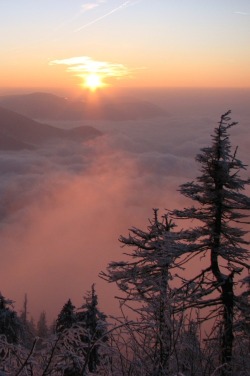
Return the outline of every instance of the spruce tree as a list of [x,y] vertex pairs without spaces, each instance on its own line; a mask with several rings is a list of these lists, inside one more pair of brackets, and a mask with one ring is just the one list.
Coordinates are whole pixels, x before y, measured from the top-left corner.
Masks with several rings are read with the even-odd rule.
[[100,351],[101,345],[108,341],[108,337],[105,333],[107,332],[107,328],[106,315],[99,310],[98,305],[98,297],[96,293],[94,284],[93,283],[91,290],[85,297],[85,302],[81,308],[81,311],[77,315],[77,320],[79,324],[85,329],[85,334],[81,340],[86,344],[85,358],[86,356],[86,364],[90,372],[96,372],[97,367],[100,363],[101,355]]
[[141,349],[141,354],[136,357],[140,357],[147,369],[145,375],[157,374],[159,376],[169,374],[169,364],[172,347],[175,341],[173,337],[177,331],[173,328],[178,324],[175,321],[178,307],[182,307],[183,295],[181,291],[174,288],[172,283],[173,276],[181,265],[181,256],[187,251],[187,246],[183,240],[185,237],[185,232],[173,232],[174,224],[165,214],[160,221],[158,217],[158,209],[154,209],[154,215],[147,229],[143,230],[133,227],[130,229],[129,236],[121,236],[119,239],[124,247],[132,247],[131,253],[125,253],[125,261],[110,262],[107,268],[107,272],[101,272],[100,277],[107,281],[116,283],[119,289],[123,293],[119,297],[122,307],[127,307],[137,314],[139,320],[134,324],[130,324],[131,328],[130,333]]
[[21,323],[19,318],[18,317],[16,312],[11,308],[10,308],[13,303],[11,300],[7,300],[0,292],[0,335],[4,335],[6,339],[9,343],[18,343],[20,337],[21,329]]
[[49,332],[47,324],[46,312],[44,311],[42,311],[39,317],[37,324],[37,336],[43,339],[47,338],[49,334]]
[[56,332],[62,332],[66,329],[69,329],[75,322],[76,324],[76,318],[75,307],[72,303],[70,299],[65,303],[65,304],[62,309],[57,318],[56,323],[56,327],[55,325]]
[[33,344],[35,337],[35,327],[33,322],[28,319],[29,314],[28,313],[28,303],[27,294],[25,294],[23,306],[23,308],[20,315],[21,329],[21,340],[24,346],[28,348],[31,348]]
[[196,226],[189,230],[190,246],[190,252],[194,264],[196,255],[200,259],[205,256],[208,260],[208,267],[200,272],[192,281],[186,281],[186,286],[192,282],[193,294],[187,297],[189,306],[198,307],[219,306],[221,318],[221,365],[227,365],[221,368],[221,375],[232,375],[232,367],[231,363],[232,357],[234,334],[234,314],[238,306],[236,293],[237,275],[243,274],[244,269],[249,271],[249,251],[247,247],[249,242],[245,239],[248,213],[250,206],[250,198],[242,193],[246,185],[250,184],[250,179],[241,178],[239,174],[247,168],[237,157],[237,147],[233,152],[228,131],[238,123],[231,122],[230,111],[222,115],[212,137],[212,146],[203,148],[195,159],[200,165],[200,175],[194,181],[183,184],[180,188],[181,194],[194,201],[194,205],[183,210],[176,210],[171,213],[175,217],[189,220],[195,220]]

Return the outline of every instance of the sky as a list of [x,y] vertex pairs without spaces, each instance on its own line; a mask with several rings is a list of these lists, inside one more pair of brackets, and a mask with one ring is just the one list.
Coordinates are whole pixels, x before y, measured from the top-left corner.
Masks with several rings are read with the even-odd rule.
[[20,88],[44,88],[65,89],[72,92],[96,86],[120,88],[127,87],[250,87],[250,2],[246,0],[75,0],[0,0],[0,37],[1,51],[0,74],[1,90]]

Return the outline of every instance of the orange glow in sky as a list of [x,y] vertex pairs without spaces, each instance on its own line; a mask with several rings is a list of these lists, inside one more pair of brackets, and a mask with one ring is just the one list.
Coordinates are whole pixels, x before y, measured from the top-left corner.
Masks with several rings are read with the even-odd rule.
[[79,85],[92,91],[109,86],[110,86],[110,81],[119,80],[129,77],[130,71],[128,68],[121,64],[117,64],[105,61],[98,61],[94,60],[90,57],[86,56],[79,56],[65,59],[58,60],[54,60],[49,63],[51,65],[59,65],[66,66],[65,71],[69,73],[72,77],[73,76],[80,78]]
[[[1,54],[0,81],[2,87],[60,87],[72,89],[82,87],[94,88],[107,86],[119,87],[250,87],[250,51],[249,47],[250,33],[250,2],[245,0],[228,0],[200,2],[193,0],[185,2],[181,0],[170,1],[132,0],[99,0],[66,2],[45,0],[39,0],[32,2],[26,0],[14,1],[16,5],[8,1],[1,3]],[[65,64],[64,69],[59,64]]]
[[99,76],[96,74],[90,74],[85,77],[84,87],[85,87],[91,90],[91,91],[95,91],[96,89],[101,88],[104,86],[105,86],[102,81],[100,76]]

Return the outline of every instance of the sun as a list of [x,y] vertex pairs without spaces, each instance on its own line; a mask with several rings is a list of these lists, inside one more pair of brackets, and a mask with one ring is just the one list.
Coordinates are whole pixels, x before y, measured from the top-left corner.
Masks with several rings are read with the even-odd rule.
[[89,91],[94,92],[98,89],[106,88],[112,86],[115,82],[124,78],[131,78],[133,70],[129,69],[124,65],[120,63],[113,63],[105,61],[100,61],[94,60],[88,56],[78,56],[59,60],[53,60],[48,63],[51,65],[66,65],[67,67],[66,71],[79,79],[76,81],[81,88]]
[[95,90],[104,86],[106,85],[103,83],[101,78],[100,75],[93,73],[90,74],[86,75],[85,79],[84,86],[85,87],[92,91],[96,91]]

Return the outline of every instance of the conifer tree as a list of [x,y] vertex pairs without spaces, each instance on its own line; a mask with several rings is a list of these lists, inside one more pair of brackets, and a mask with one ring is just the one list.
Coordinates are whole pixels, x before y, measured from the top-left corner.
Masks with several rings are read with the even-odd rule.
[[76,324],[76,318],[75,307],[72,303],[70,299],[65,303],[65,304],[62,309],[57,318],[56,323],[56,327],[55,325],[56,332],[62,332],[66,329],[70,328],[75,322]]
[[228,130],[238,123],[231,122],[230,111],[222,115],[212,137],[212,146],[201,149],[201,153],[197,155],[196,160],[200,165],[201,174],[194,181],[183,184],[180,188],[180,193],[194,201],[194,205],[183,210],[176,210],[171,213],[175,217],[189,220],[195,220],[197,226],[189,230],[190,246],[190,253],[195,263],[195,256],[204,257],[208,256],[208,267],[200,272],[192,281],[186,281],[186,286],[192,285],[193,293],[187,298],[189,306],[198,307],[219,306],[220,310],[222,331],[221,340],[221,365],[227,365],[221,368],[221,375],[232,375],[232,369],[231,365],[234,334],[234,317],[235,311],[238,306],[236,294],[237,275],[242,274],[243,270],[249,270],[249,251],[247,247],[249,243],[245,238],[247,221],[248,214],[247,212],[250,208],[250,198],[242,193],[246,185],[250,184],[250,179],[243,179],[239,173],[247,168],[237,157],[237,147],[233,153]]
[[43,339],[48,337],[49,332],[47,324],[46,312],[44,311],[42,311],[39,317],[37,324],[37,333],[38,337],[43,338]]
[[25,294],[23,306],[23,309],[20,316],[21,320],[24,325],[27,324],[28,318],[28,312],[27,308],[28,304],[27,294]]
[[80,325],[85,329],[85,334],[82,339],[86,346],[86,350],[85,354],[86,360],[86,364],[90,372],[94,372],[97,370],[97,366],[99,365],[101,356],[100,351],[101,344],[107,342],[109,338],[105,334],[107,331],[106,315],[101,312],[98,307],[98,297],[96,293],[94,284],[93,283],[91,290],[85,297],[85,302],[82,307],[82,309],[77,315],[77,320]]
[[[108,263],[107,272],[101,272],[100,277],[109,282],[115,282],[120,290],[123,294],[119,298],[121,305],[128,307],[138,314],[139,318],[139,325],[135,325],[134,330],[138,334],[136,339],[138,346],[140,344],[143,358],[147,353],[144,363],[148,362],[147,371],[147,375],[157,374],[159,376],[169,374],[169,363],[174,333],[176,307],[182,305],[183,297],[180,290],[177,294],[177,289],[171,288],[172,274],[173,269],[177,269],[181,265],[181,261],[180,257],[186,252],[186,244],[182,241],[185,236],[184,232],[177,232],[171,231],[175,226],[170,219],[165,214],[160,221],[158,215],[158,209],[154,209],[154,216],[149,225],[146,231],[133,227],[131,229],[128,237],[121,236],[119,239],[123,246],[128,246],[133,248],[132,253],[125,253],[127,259],[123,261]],[[133,329],[130,331],[133,337]]]
[[7,300],[0,292],[0,335],[4,335],[9,343],[16,343],[19,341],[21,330],[21,323],[19,318],[18,317],[16,312],[12,309],[9,307],[14,303],[10,300]]
[[29,320],[28,315],[28,301],[27,294],[25,294],[23,306],[23,308],[20,315],[21,329],[21,340],[24,346],[28,348],[30,348],[32,345],[34,341],[35,335],[35,327],[33,322]]

